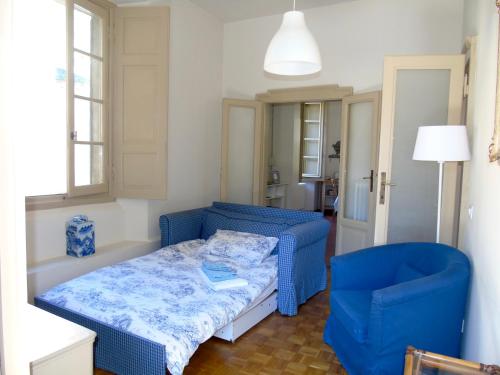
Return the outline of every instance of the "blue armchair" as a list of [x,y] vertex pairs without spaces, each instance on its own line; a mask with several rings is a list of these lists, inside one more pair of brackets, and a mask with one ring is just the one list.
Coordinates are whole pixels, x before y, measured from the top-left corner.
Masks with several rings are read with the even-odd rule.
[[361,375],[380,374],[395,375],[403,373],[405,348],[409,345],[422,349],[455,357],[459,357],[463,318],[468,291],[470,266],[467,257],[456,249],[445,245],[432,243],[403,243],[375,247],[331,258],[330,314],[324,332],[324,339],[335,351],[340,361],[350,375]]

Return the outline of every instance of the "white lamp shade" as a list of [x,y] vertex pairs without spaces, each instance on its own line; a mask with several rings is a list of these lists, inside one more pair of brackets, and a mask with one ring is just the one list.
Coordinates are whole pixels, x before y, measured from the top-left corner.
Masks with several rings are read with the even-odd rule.
[[289,11],[284,14],[283,21],[280,28],[271,41],[266,52],[264,63],[264,70],[272,74],[292,76],[309,75],[320,71],[322,67],[321,57],[318,46],[313,36],[307,27],[303,12],[297,11]]
[[465,161],[471,158],[468,141],[466,127],[462,125],[438,125],[436,126],[422,126],[418,128],[418,132],[413,156],[413,160],[446,162],[447,161]]

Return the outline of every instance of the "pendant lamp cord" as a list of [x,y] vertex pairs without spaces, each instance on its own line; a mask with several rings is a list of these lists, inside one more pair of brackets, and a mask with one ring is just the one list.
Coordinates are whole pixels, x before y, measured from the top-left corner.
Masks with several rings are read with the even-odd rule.
[[295,12],[296,6],[296,0],[294,0],[293,3],[293,9]]

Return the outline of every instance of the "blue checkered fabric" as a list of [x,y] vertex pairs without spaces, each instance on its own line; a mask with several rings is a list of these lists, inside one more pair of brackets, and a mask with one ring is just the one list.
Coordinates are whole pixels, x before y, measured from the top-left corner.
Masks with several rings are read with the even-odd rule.
[[[162,235],[162,246],[170,245],[185,240],[199,238],[207,238],[218,229],[225,229],[255,233],[270,236],[276,236],[280,240],[277,247],[278,255],[278,309],[282,314],[292,316],[297,314],[299,305],[318,292],[326,289],[326,268],[324,260],[329,224],[319,213],[218,202],[214,202],[212,208],[187,211],[164,215],[160,216],[160,227]],[[194,228],[185,228],[192,224]]]
[[238,204],[222,202],[213,202],[213,207],[218,209],[252,215],[270,218],[280,218],[288,220],[290,223],[297,224],[320,219],[324,216],[321,213],[308,211],[285,209],[269,207]]
[[83,326],[97,333],[97,335],[94,345],[94,367],[101,368],[120,375],[166,375],[166,355],[164,346],[149,340],[105,324],[71,311],[54,305],[40,298],[35,298],[35,305],[40,308],[54,314]]
[[285,219],[273,218],[268,218],[260,216],[246,214],[213,208],[208,208],[206,211],[206,215],[202,227],[202,238],[207,239],[219,229],[253,233],[259,234],[265,236],[278,237],[283,230],[287,229],[291,226],[285,223]]
[[298,306],[318,292],[327,288],[327,274],[325,264],[325,253],[327,237],[330,225],[325,219],[321,219],[294,226],[283,232],[279,235],[278,252],[278,308],[281,314],[293,316],[298,314]]
[[204,208],[189,210],[166,215],[160,215],[159,222],[161,234],[161,246],[163,247],[189,240],[197,239],[201,237],[202,224],[204,220],[205,212]]

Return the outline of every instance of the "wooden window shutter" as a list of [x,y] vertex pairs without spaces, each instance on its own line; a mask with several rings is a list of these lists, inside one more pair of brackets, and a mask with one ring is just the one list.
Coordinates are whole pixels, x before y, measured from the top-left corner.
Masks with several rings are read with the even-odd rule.
[[170,12],[168,7],[119,7],[115,9],[114,80],[113,141],[113,195],[119,197],[153,199],[166,199],[167,168],[168,75],[169,27]]

